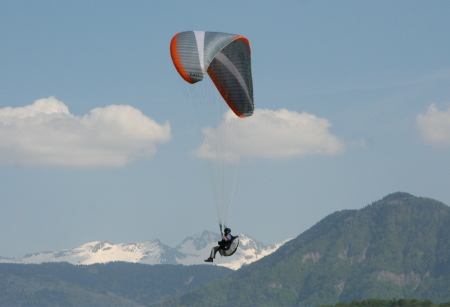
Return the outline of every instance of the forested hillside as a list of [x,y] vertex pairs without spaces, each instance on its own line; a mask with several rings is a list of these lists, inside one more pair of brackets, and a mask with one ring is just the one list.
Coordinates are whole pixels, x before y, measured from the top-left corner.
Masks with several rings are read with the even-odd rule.
[[119,262],[103,264],[85,265],[78,266],[66,263],[22,264],[0,264],[0,306],[145,306],[183,293],[203,285],[221,276],[229,274],[232,270],[222,267],[203,265],[193,266],[171,265],[149,265]]
[[331,214],[295,239],[287,243],[274,253],[224,278],[214,281],[206,286],[166,302],[166,306],[309,306],[375,298],[379,299],[412,298],[432,301],[438,303],[450,301],[450,208],[442,203],[431,199],[415,197],[406,193],[394,193],[360,210],[344,210]]

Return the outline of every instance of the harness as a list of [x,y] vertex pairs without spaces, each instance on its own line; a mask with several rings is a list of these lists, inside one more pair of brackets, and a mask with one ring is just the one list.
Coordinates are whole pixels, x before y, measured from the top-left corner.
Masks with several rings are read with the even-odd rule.
[[219,244],[220,248],[219,247],[219,252],[221,255],[222,256],[229,256],[233,255],[236,251],[239,245],[239,237],[237,236],[232,236],[232,240],[228,241],[223,242],[226,244],[222,245]]
[[[231,236],[231,240],[227,241],[224,240],[218,241],[219,249],[219,253],[223,256],[229,256],[233,255],[236,251],[239,245],[239,240],[238,236],[234,236],[230,235]],[[221,233],[222,233],[222,224],[219,224]]]

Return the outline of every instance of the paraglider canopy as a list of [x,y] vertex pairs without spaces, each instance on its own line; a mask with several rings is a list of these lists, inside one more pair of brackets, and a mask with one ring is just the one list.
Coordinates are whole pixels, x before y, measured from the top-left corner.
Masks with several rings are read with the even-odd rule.
[[240,117],[247,117],[252,115],[254,110],[253,97],[253,90],[250,55],[251,53],[249,42],[245,37],[239,35],[216,32],[194,31],[187,31],[176,34],[172,39],[170,48],[172,60],[180,76],[186,81],[192,84],[202,80],[207,72],[223,98],[234,113]]

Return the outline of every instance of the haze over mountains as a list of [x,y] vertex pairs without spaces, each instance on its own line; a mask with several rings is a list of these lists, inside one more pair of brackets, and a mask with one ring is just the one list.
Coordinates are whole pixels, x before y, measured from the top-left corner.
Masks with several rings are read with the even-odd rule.
[[[34,253],[25,255],[16,259],[0,258],[0,263],[9,263],[38,264],[48,262],[67,262],[73,264],[81,264],[85,265],[118,261],[147,264],[178,264],[189,265],[204,264],[203,260],[207,258],[211,249],[217,242],[221,238],[219,234],[207,230],[202,233],[187,237],[179,245],[174,248],[168,246],[157,240],[140,243],[124,243],[114,244],[106,242],[90,242],[76,248],[59,251]],[[240,268],[244,264],[249,264],[277,250],[284,242],[277,244],[269,245],[265,245],[244,234],[240,234],[240,245],[238,250],[233,257],[222,257],[218,254],[214,264],[230,268],[235,270]]]

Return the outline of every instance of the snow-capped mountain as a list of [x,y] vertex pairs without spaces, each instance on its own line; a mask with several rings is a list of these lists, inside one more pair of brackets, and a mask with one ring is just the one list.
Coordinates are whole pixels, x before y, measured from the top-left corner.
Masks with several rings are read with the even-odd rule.
[[[214,264],[230,268],[236,270],[240,268],[243,264],[249,264],[261,258],[274,252],[275,251],[288,240],[281,243],[270,245],[265,245],[244,234],[240,234],[239,237],[240,240],[239,247],[234,255],[230,257],[221,257],[219,253],[217,253]],[[198,264],[203,262],[210,254],[212,247],[217,245],[217,243],[220,239],[220,235],[209,231],[204,231],[203,233],[188,237],[179,245],[175,249],[185,256],[182,258],[177,258],[177,263],[187,265]]]
[[85,264],[104,263],[114,261],[136,262],[148,264],[171,264],[176,263],[175,257],[180,255],[174,249],[164,245],[158,240],[154,240],[149,242],[139,243],[125,243],[113,244],[106,242],[101,242],[97,241],[88,243],[73,249],[69,249],[57,252],[45,252],[29,254],[23,256],[17,259],[10,259],[7,261],[0,259],[0,262],[8,262],[29,264],[30,263],[57,262],[68,262],[74,264]]
[[[188,237],[180,244],[174,248],[165,245],[158,240],[155,240],[142,243],[122,243],[114,244],[106,242],[91,242],[73,249],[68,249],[57,252],[45,252],[29,254],[23,256],[15,259],[9,259],[0,257],[0,263],[10,263],[37,264],[47,262],[68,262],[74,264],[78,264],[87,265],[97,263],[103,263],[115,261],[121,261],[148,264],[180,264],[187,265],[204,264],[204,260],[209,256],[212,247],[215,246],[220,239],[220,235],[216,233],[208,231],[201,232],[203,233]],[[235,254],[231,257],[222,257],[218,253],[213,264],[230,268],[235,270],[240,268],[244,264],[248,264],[274,252],[288,240],[278,244],[269,245],[265,245],[244,234],[241,234],[239,247]]]

